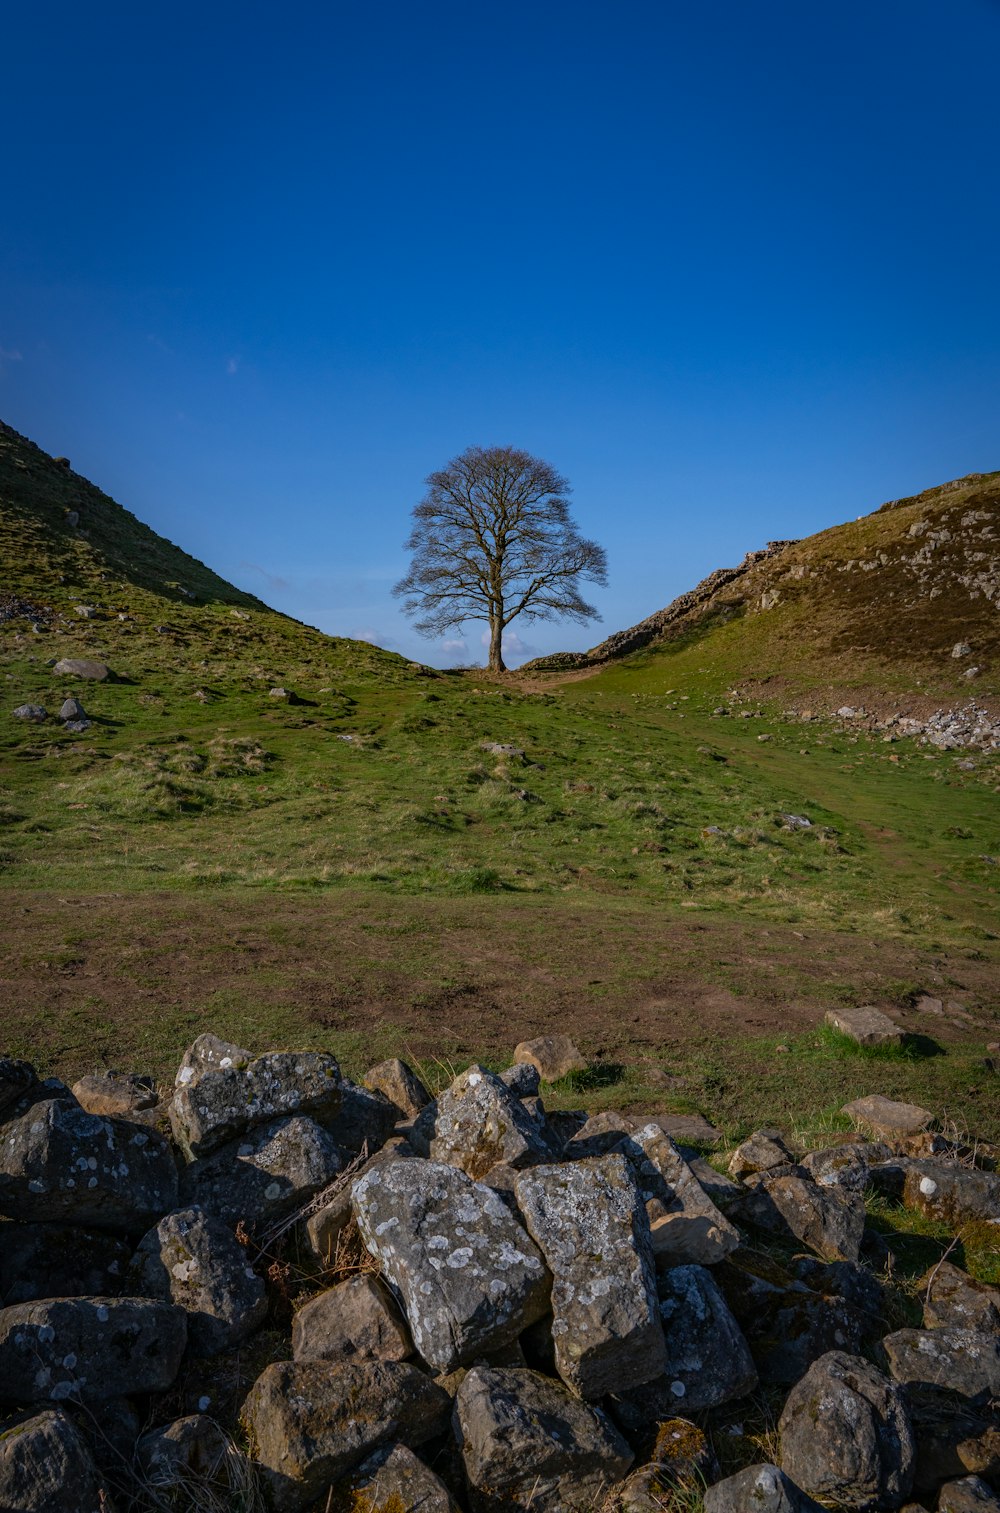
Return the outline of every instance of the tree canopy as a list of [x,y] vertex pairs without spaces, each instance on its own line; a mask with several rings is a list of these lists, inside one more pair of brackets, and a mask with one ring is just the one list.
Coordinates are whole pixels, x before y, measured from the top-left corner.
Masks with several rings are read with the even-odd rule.
[[413,554],[408,574],[393,588],[422,634],[434,637],[469,620],[486,620],[490,630],[489,668],[503,672],[502,639],[504,629],[519,615],[527,621],[565,618],[581,623],[601,617],[581,596],[580,583],[606,583],[606,553],[600,545],[581,536],[569,512],[569,483],[549,463],[513,447],[471,447],[426,479],[427,493],[413,509],[414,524],[405,548]]

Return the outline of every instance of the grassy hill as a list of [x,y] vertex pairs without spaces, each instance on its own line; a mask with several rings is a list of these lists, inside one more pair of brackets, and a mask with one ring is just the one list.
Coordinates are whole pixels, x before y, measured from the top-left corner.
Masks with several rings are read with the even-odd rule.
[[[821,1100],[871,1090],[868,1063],[834,1064],[814,1034],[823,1005],[864,997],[909,1014],[921,986],[957,996],[960,1009],[941,1023],[949,1037],[973,1036],[964,1052],[879,1072],[882,1089],[975,1109],[981,1133],[994,1094],[979,1075],[985,1021],[998,1014],[999,762],[989,753],[948,752],[786,714],[785,688],[757,677],[780,645],[825,696],[830,656],[842,657],[837,678],[856,677],[851,649],[830,650],[838,629],[804,595],[839,592],[850,576],[814,537],[755,566],[704,614],[626,657],[564,676],[434,673],[366,644],[330,638],[273,612],[161,538],[71,470],[5,428],[0,429],[0,889],[0,998],[9,1008],[8,1050],[66,1074],[92,1069],[98,1056],[122,1068],[160,1068],[201,1028],[256,1046],[303,1041],[333,1047],[352,1071],[383,1053],[498,1059],[522,1035],[568,1027],[602,1068],[594,1083],[565,1089],[566,1099],[698,1108],[730,1122],[801,1117]],[[955,686],[948,645],[964,633],[986,680],[993,675],[985,627],[953,607],[925,660],[945,690]],[[934,500],[868,516],[869,543],[908,540],[911,521],[940,516]],[[99,684],[55,674],[61,657],[99,658],[114,674]],[[76,734],[55,718],[65,696],[80,698],[92,724]],[[688,1090],[665,1095],[644,1077],[682,1069]],[[792,1047],[781,1086],[765,1076],[779,1038]],[[865,673],[887,662],[871,621]],[[26,701],[49,710],[44,724],[13,717]],[[963,486],[939,507],[975,513]],[[766,612],[757,602],[774,582],[782,597]],[[740,703],[724,695],[740,679]]]

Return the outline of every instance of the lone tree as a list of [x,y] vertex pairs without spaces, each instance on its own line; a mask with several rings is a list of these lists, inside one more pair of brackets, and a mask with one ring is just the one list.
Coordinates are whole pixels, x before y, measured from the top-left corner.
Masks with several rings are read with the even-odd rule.
[[413,510],[414,525],[405,547],[414,554],[407,574],[394,588],[421,633],[431,637],[471,619],[488,621],[490,632],[489,669],[503,672],[502,637],[504,629],[519,615],[527,621],[565,617],[580,623],[601,617],[581,596],[580,582],[606,583],[605,549],[580,535],[568,511],[569,483],[548,463],[514,447],[471,447],[427,478],[427,494]]

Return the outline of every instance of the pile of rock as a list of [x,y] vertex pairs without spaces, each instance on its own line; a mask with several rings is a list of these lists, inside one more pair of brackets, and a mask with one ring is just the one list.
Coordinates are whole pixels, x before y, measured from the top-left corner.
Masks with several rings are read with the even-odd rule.
[[[147,1079],[86,1078],[71,1090],[12,1060],[0,1060],[0,1406],[0,1504],[11,1513],[85,1513],[157,1505],[193,1486],[258,1486],[278,1512],[351,1506],[388,1513],[615,1508],[620,1513],[653,1513],[700,1486],[707,1511],[900,1508],[913,1496],[945,1513],[1000,1508],[1000,1295],[946,1260],[921,1282],[921,1327],[889,1327],[883,1287],[884,1241],[867,1227],[864,1193],[872,1187],[949,1224],[1000,1223],[1000,1175],[955,1160],[922,1120],[906,1135],[885,1099],[857,1104],[858,1135],[824,1149],[797,1153],[779,1131],[760,1131],[733,1152],[726,1175],[675,1143],[658,1118],[545,1111],[539,1073],[579,1059],[559,1038],[522,1044],[503,1074],[472,1065],[435,1099],[403,1062],[381,1063],[357,1087],[326,1053],[252,1054],[205,1034],[185,1052],[171,1094],[160,1102]],[[733,1412],[758,1389],[781,1395],[779,1465],[756,1463],[732,1475]],[[208,1382],[256,1349],[256,1376],[242,1404],[243,1451],[210,1418]],[[278,1243],[294,1246],[303,1287],[289,1332],[267,1291]]]

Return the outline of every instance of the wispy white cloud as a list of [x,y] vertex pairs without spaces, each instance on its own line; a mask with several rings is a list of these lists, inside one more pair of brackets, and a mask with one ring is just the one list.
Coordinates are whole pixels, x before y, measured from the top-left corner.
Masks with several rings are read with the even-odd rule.
[[227,359],[226,366],[226,374],[233,377],[238,371],[240,366],[241,360],[240,356],[231,356]]
[[269,572],[255,563],[248,561],[242,561],[239,565],[241,569],[254,572],[260,575],[272,589],[286,589],[290,587],[289,580]]
[[[502,638],[503,653],[507,656],[527,659],[537,654],[537,648],[529,643],[524,642],[516,632],[504,631]],[[490,643],[490,633],[488,629],[481,635],[481,643],[484,647],[488,647]]]
[[468,646],[466,641],[461,638],[444,638],[441,644],[444,651],[449,653],[464,654],[468,653]]

